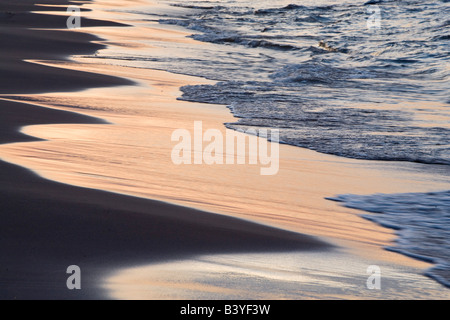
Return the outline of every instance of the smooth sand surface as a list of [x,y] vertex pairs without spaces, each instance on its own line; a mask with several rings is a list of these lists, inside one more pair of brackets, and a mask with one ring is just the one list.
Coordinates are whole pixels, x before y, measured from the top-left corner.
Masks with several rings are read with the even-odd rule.
[[[4,123],[12,125],[2,128],[2,142],[21,142],[25,135],[12,132],[22,126],[21,133],[48,140],[0,146],[2,159],[31,168],[44,177],[70,184],[170,202],[325,238],[351,255],[348,264],[359,266],[363,275],[368,262],[388,263],[392,270],[400,271],[403,267],[424,268],[429,265],[382,250],[395,238],[393,232],[361,219],[359,211],[344,208],[324,198],[343,193],[358,193],[426,191],[448,187],[448,177],[438,172],[423,171],[424,166],[416,164],[359,161],[339,158],[289,146],[281,146],[280,173],[270,177],[259,175],[260,166],[239,165],[215,166],[199,165],[175,166],[169,157],[174,144],[170,141],[171,133],[178,128],[192,130],[194,121],[203,120],[204,129],[212,128],[227,132],[222,123],[235,121],[225,107],[177,101],[182,85],[209,82],[198,78],[170,74],[166,72],[107,65],[90,58],[77,59],[80,63],[69,61],[43,61],[56,57],[33,54],[26,57],[32,66],[56,75],[54,83],[47,83],[48,91],[65,91],[58,76],[76,75],[73,90],[81,87],[120,85],[120,87],[95,89],[72,93],[20,94],[34,91],[32,81],[28,92],[21,85],[4,93],[3,98],[50,107],[59,111],[3,100]],[[69,231],[68,239],[79,239],[80,243],[59,241],[55,246],[78,252],[89,249],[89,258],[81,259],[90,268],[90,279],[98,279],[104,270],[150,263],[164,259],[181,261],[180,266],[189,265],[200,254],[286,250],[309,248],[332,249],[315,239],[220,216],[160,203],[46,182],[21,169],[6,165],[7,169],[19,171],[39,182],[35,187],[25,187],[31,182],[20,178],[21,187],[12,187],[18,198],[29,199],[27,209],[38,208],[52,221],[55,213],[62,221],[57,221]],[[107,45],[132,50],[159,50],[157,43],[195,43],[181,30],[162,27],[155,23],[141,22],[138,27],[106,27],[87,28],[61,36],[65,40],[82,41],[92,39],[91,32],[105,39],[76,54],[93,52]],[[60,270],[72,255],[56,254],[52,240],[58,237],[53,223],[42,224],[41,250],[53,260],[63,259],[57,268],[44,259],[39,270]],[[409,273],[407,279],[417,285],[409,288],[411,298],[413,291],[430,285],[431,291],[423,290],[424,295],[439,296],[440,287],[432,281],[419,275],[419,268],[416,275]],[[136,297],[126,293],[131,288],[122,286],[124,282],[134,284],[149,274],[138,268],[132,277],[115,279],[126,294],[113,294],[115,298]],[[104,19],[109,16],[102,12],[102,2],[89,5],[93,18]],[[96,230],[106,230],[103,223],[114,225],[117,238]],[[317,294],[314,298],[326,297],[326,285],[317,281]],[[19,222],[36,226],[36,221],[27,220],[22,208],[13,201],[11,207],[20,209],[24,218]],[[26,226],[22,233],[10,231],[26,247]],[[324,253],[317,265],[329,264],[332,257]],[[70,209],[55,209],[66,196]],[[20,262],[22,279],[33,279]],[[75,111],[95,117],[89,118],[60,111]],[[30,116],[28,120],[18,116],[17,107]],[[156,228],[152,228],[152,219],[164,219]],[[98,281],[92,281],[92,292],[98,293]],[[400,281],[405,279],[393,271],[392,278]],[[97,233],[101,240],[82,236]],[[95,72],[119,77],[93,75],[85,72]],[[98,82],[94,84],[82,80],[84,76]],[[345,264],[349,256],[340,256],[339,261]],[[51,125],[28,126],[39,123],[55,123]],[[218,229],[229,233],[221,238]],[[147,241],[134,248],[142,237]],[[62,294],[69,295],[62,282]],[[125,14],[121,23],[130,23]],[[102,124],[100,119],[106,119],[111,125]],[[84,228],[90,232],[77,236]],[[105,218],[114,212],[114,220]],[[350,297],[335,293],[333,297]],[[10,289],[18,285],[10,281]],[[67,212],[63,219],[58,212]],[[237,237],[237,230],[246,231]],[[16,254],[16,260],[20,261],[21,254]],[[72,120],[78,124],[66,124]],[[403,292],[397,296],[409,296]]]
[[[99,282],[109,272],[121,266],[188,256],[202,253],[293,250],[325,250],[330,246],[314,238],[263,226],[236,219],[153,201],[75,187],[45,180],[27,170],[8,163],[0,162],[0,212],[1,216],[0,233],[0,252],[2,252],[0,268],[0,299],[78,299],[107,297]],[[125,79],[20,62],[21,59],[50,58],[71,52],[72,44],[81,45],[84,53],[94,52],[100,46],[86,42],[94,39],[84,34],[66,31],[46,31],[24,30],[22,22],[9,21],[8,28],[17,38],[11,42],[7,52],[2,51],[1,80],[2,93],[72,90],[94,86],[107,86],[132,83]],[[67,123],[99,124],[105,121],[77,114],[43,108],[34,105],[12,102],[0,99],[0,143],[37,140],[17,132],[21,127],[36,124]],[[82,291],[71,291],[66,288],[67,267],[74,264],[82,267]],[[2,32],[0,39],[3,44],[10,38],[11,33]],[[33,20],[33,14],[26,13],[38,28],[40,19]],[[13,6],[18,15],[22,14],[20,6]],[[46,29],[53,18],[44,19]],[[49,54],[38,48],[49,49]],[[55,22],[54,27],[59,28],[59,23]]]

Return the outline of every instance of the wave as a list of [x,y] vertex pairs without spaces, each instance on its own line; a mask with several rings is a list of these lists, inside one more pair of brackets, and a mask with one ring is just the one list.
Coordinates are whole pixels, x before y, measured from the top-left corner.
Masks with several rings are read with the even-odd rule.
[[375,214],[364,214],[363,217],[384,227],[394,229],[399,238],[392,247],[385,248],[391,251],[400,253],[416,259],[435,264],[436,265],[424,273],[450,289],[450,190],[442,192],[394,194],[379,194],[366,196],[358,195],[342,195],[327,199],[340,202],[347,207],[367,211]]
[[271,15],[275,13],[282,13],[286,11],[295,10],[305,10],[308,8],[305,6],[293,4],[290,4],[284,7],[278,8],[259,9],[254,11],[254,14],[257,15]]
[[[412,115],[399,110],[376,110],[338,106],[330,106],[325,102],[307,98],[293,97],[287,93],[292,85],[291,79],[278,77],[277,82],[253,81],[234,81],[220,82],[215,85],[187,86],[181,88],[182,100],[227,105],[231,111],[239,120],[234,123],[228,123],[227,127],[235,129],[246,129],[252,127],[266,126],[280,129],[280,140],[284,143],[334,155],[357,159],[393,161],[404,161],[431,164],[450,165],[450,151],[449,144],[450,128],[425,128],[409,125]],[[300,78],[295,74],[295,81],[307,81],[319,82],[334,81],[335,85],[342,85],[343,75],[349,78],[358,76],[368,78],[373,77],[373,74],[357,73],[351,74],[341,73],[337,75],[317,72],[315,69],[313,74],[306,73]],[[284,87],[282,81],[288,81]],[[283,75],[289,78],[289,73]]]
[[[404,161],[446,165],[450,164],[450,131],[448,111],[438,109],[449,102],[448,71],[441,67],[448,58],[447,36],[443,29],[448,21],[447,10],[435,2],[428,1],[420,7],[415,0],[404,0],[401,5],[393,1],[376,1],[388,6],[382,11],[383,29],[375,32],[367,30],[366,6],[358,2],[342,3],[330,6],[316,5],[311,1],[301,4],[279,5],[270,2],[271,7],[259,7],[252,2],[226,4],[187,2],[176,5],[194,10],[175,18],[160,18],[160,23],[178,25],[195,31],[191,38],[216,45],[212,52],[196,52],[196,59],[160,57],[158,61],[170,71],[200,76],[219,81],[216,85],[182,87],[182,100],[226,104],[238,119],[235,123],[226,124],[230,128],[264,126],[280,128],[280,138],[285,143],[325,153],[351,158],[371,160]],[[423,121],[423,105],[438,105],[435,111],[432,106],[427,113],[433,121]],[[412,107],[395,107],[407,101]],[[406,28],[402,26],[405,21],[415,26]]]
[[223,31],[197,24],[191,21],[175,19],[161,19],[158,21],[162,24],[171,24],[186,27],[192,30],[200,31],[203,33],[191,35],[190,37],[196,40],[206,42],[218,44],[236,44],[245,46],[251,48],[265,48],[284,51],[289,50],[299,50],[302,48],[289,44],[278,43],[273,41],[268,37],[252,35],[242,35],[228,31]]

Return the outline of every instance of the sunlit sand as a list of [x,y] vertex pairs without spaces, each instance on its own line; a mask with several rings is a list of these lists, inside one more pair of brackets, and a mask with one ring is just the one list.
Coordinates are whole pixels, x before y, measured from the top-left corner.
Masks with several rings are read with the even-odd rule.
[[[423,192],[448,189],[449,173],[440,167],[409,163],[351,160],[285,145],[280,146],[279,174],[272,176],[261,176],[259,165],[174,165],[170,155],[176,143],[170,140],[172,132],[177,129],[193,130],[194,121],[202,121],[204,129],[217,129],[226,134],[224,123],[236,121],[225,106],[185,102],[176,100],[181,94],[178,87],[189,84],[212,83],[203,79],[159,71],[108,65],[94,58],[79,57],[69,62],[36,62],[60,67],[125,77],[135,81],[138,85],[101,89],[92,89],[80,92],[11,96],[3,97],[16,101],[23,101],[61,110],[72,111],[107,120],[108,124],[75,124],[30,126],[20,129],[24,133],[47,141],[0,145],[1,159],[32,169],[45,178],[73,185],[159,200],[231,216],[280,228],[320,237],[337,246],[335,253],[316,255],[303,254],[293,255],[292,259],[309,260],[297,269],[283,270],[281,279],[272,279],[279,271],[272,271],[275,264],[269,263],[267,274],[258,274],[264,266],[261,261],[268,258],[276,262],[277,256],[210,256],[178,261],[121,271],[104,282],[115,298],[245,298],[253,295],[254,291],[240,291],[219,281],[224,274],[233,273],[233,281],[237,281],[246,275],[249,284],[255,285],[255,279],[279,285],[262,298],[354,298],[364,292],[367,263],[385,265],[390,278],[398,288],[403,281],[415,281],[398,294],[391,292],[392,297],[421,297],[428,295],[438,297],[442,292],[439,285],[415,272],[429,265],[382,249],[396,238],[393,232],[362,219],[359,211],[346,208],[325,198],[348,193],[357,194]],[[190,42],[196,45],[205,45],[186,38],[185,33],[150,22],[140,22],[131,34],[127,28],[89,28],[80,30],[104,37],[111,50],[118,46],[139,52],[160,49],[157,43],[161,41]],[[307,279],[297,279],[299,288],[306,287],[305,291],[300,293],[293,289],[285,293],[280,292],[293,280],[285,275],[292,271],[295,279],[305,269]],[[342,282],[351,287],[361,285],[360,289],[350,290],[345,293],[338,290],[341,282],[332,280],[334,262],[345,278]],[[89,14],[101,19],[111,19],[110,14],[101,11],[109,6],[107,2],[92,5],[95,10]],[[203,284],[198,281],[198,270],[210,274],[212,284]],[[126,23],[127,17],[114,12],[113,17]],[[255,264],[244,272],[240,270],[246,262]],[[181,280],[171,280],[172,274],[178,274]],[[358,278],[351,278],[350,272],[359,273]],[[378,298],[367,291],[367,298]],[[228,265],[219,264],[236,258]],[[328,286],[333,288],[330,293],[325,292]],[[287,259],[286,255],[280,255],[280,260]],[[151,289],[142,289],[144,283]],[[422,296],[416,291],[424,289]]]

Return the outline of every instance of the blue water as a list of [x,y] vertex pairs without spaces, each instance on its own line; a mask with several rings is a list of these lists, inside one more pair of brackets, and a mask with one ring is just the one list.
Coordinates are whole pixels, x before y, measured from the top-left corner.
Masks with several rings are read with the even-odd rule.
[[[193,33],[190,37],[209,45],[176,44],[176,50],[172,50],[169,43],[161,43],[165,50],[152,52],[150,56],[112,55],[98,57],[119,60],[136,67],[163,69],[172,72],[198,76],[217,81],[216,85],[197,85],[181,87],[183,100],[227,105],[238,120],[225,126],[235,129],[265,126],[279,129],[281,142],[329,154],[358,159],[419,162],[431,165],[441,165],[445,171],[450,169],[450,5],[448,0],[373,0],[367,1],[345,0],[341,1],[323,0],[260,0],[187,1],[171,0],[163,1],[173,9],[160,12],[132,11],[160,24],[183,27]],[[365,196],[347,195],[334,198],[348,206],[376,213],[364,217],[384,226],[398,230],[400,239],[389,249],[437,264],[426,273],[448,287],[450,283],[450,192],[423,194],[381,195]],[[367,24],[379,20],[379,28]]]

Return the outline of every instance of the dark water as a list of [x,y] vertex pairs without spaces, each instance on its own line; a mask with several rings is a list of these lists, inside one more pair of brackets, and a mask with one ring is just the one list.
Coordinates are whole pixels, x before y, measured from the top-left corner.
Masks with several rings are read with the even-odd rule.
[[[163,69],[172,72],[199,76],[218,81],[215,85],[186,86],[182,88],[184,100],[227,105],[239,121],[226,124],[230,128],[266,127],[279,128],[281,142],[330,154],[359,159],[420,162],[431,165],[442,165],[441,171],[447,172],[450,164],[450,1],[380,0],[360,1],[352,0],[334,1],[330,0],[300,1],[273,0],[269,1],[230,0],[218,1],[189,1],[173,0],[164,2],[171,5],[172,10],[161,12],[133,11],[161,24],[179,26],[192,31],[192,38],[208,44],[204,46],[181,44],[172,49],[168,43],[162,43],[163,49],[148,56],[131,56],[127,54],[102,58],[116,59],[136,67]],[[376,213],[365,217],[384,226],[398,230],[400,238],[391,250],[437,264],[426,273],[448,287],[450,282],[450,192],[421,194],[383,195],[364,196],[348,195],[333,198],[348,206]]]

